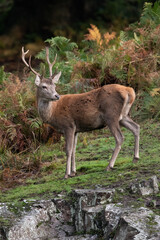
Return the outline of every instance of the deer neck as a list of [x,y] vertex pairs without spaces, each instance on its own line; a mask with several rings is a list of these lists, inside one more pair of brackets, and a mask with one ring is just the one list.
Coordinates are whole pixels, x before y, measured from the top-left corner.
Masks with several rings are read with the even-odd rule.
[[52,101],[48,101],[48,100],[42,98],[38,98],[37,100],[38,106],[38,112],[40,116],[44,123],[49,123],[51,119],[51,118],[54,114],[54,110],[56,103]]

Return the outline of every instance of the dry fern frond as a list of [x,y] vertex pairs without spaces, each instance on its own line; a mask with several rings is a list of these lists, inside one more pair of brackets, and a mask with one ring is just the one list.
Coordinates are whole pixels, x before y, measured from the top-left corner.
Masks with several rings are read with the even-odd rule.
[[160,94],[160,88],[154,88],[150,93],[152,97],[153,97]]
[[104,35],[104,41],[107,46],[109,42],[109,41],[114,39],[116,35],[115,31],[114,33],[113,31],[111,34],[108,32],[107,31]]
[[98,45],[100,45],[101,47],[103,40],[102,42],[101,34],[99,30],[95,25],[91,24],[90,23],[91,27],[92,28],[88,28],[89,34],[86,34],[85,37],[86,40],[96,41]]
[[87,40],[94,41],[96,42],[98,46],[103,47],[107,45],[108,45],[109,42],[116,37],[116,33],[114,32],[111,33],[111,34],[108,32],[106,32],[103,36],[103,38],[99,30],[95,25],[91,24],[90,23],[91,27],[92,28],[88,28],[89,33],[85,35],[85,39]]

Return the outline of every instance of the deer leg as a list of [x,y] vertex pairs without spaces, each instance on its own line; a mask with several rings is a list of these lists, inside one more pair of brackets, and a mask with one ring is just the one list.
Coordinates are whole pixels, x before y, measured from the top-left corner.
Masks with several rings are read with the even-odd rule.
[[75,156],[77,141],[78,133],[75,133],[74,138],[73,149],[72,150],[71,165],[71,172],[70,176],[75,176],[76,172],[76,167]]
[[121,120],[120,123],[123,126],[128,129],[134,134],[135,140],[134,153],[134,157],[133,162],[137,162],[139,158],[139,140],[140,136],[139,138],[140,132],[140,126],[136,123],[128,116],[127,116]]
[[72,130],[70,130],[65,133],[66,145],[66,150],[67,162],[66,169],[65,178],[68,178],[71,174],[71,160],[73,151],[74,139],[75,132]]
[[116,143],[116,145],[114,151],[112,155],[112,157],[109,163],[109,164],[106,169],[107,171],[111,170],[114,166],[115,162],[121,148],[121,146],[123,142],[124,138],[122,134],[118,123],[118,126],[110,127],[110,129],[115,139]]

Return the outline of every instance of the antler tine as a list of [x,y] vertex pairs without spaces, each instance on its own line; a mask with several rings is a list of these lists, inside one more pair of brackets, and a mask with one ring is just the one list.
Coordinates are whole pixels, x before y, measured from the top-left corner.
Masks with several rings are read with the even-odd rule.
[[32,68],[31,63],[31,56],[30,54],[29,61],[29,67],[32,72],[36,75],[41,76],[41,75]]
[[29,60],[29,64],[27,63],[25,59],[25,55],[30,51],[28,49],[25,53],[24,48],[23,46],[22,48],[22,59],[26,66],[29,67],[32,72],[36,75],[41,76],[41,75],[32,68],[31,63],[31,56],[30,54]]
[[50,48],[46,47],[46,57],[49,67],[50,76],[51,78],[53,74],[52,73],[52,69],[55,63],[57,58],[57,53],[54,60],[52,63],[51,63],[49,59],[49,49]]
[[29,67],[29,65],[26,61],[25,59],[25,55],[30,51],[28,49],[25,53],[24,48],[23,46],[22,48],[22,59],[26,66]]

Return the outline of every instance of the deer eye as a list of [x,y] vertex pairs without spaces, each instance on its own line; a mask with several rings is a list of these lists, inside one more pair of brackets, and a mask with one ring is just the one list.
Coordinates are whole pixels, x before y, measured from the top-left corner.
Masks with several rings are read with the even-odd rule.
[[46,86],[42,86],[43,89],[47,89],[47,87]]

